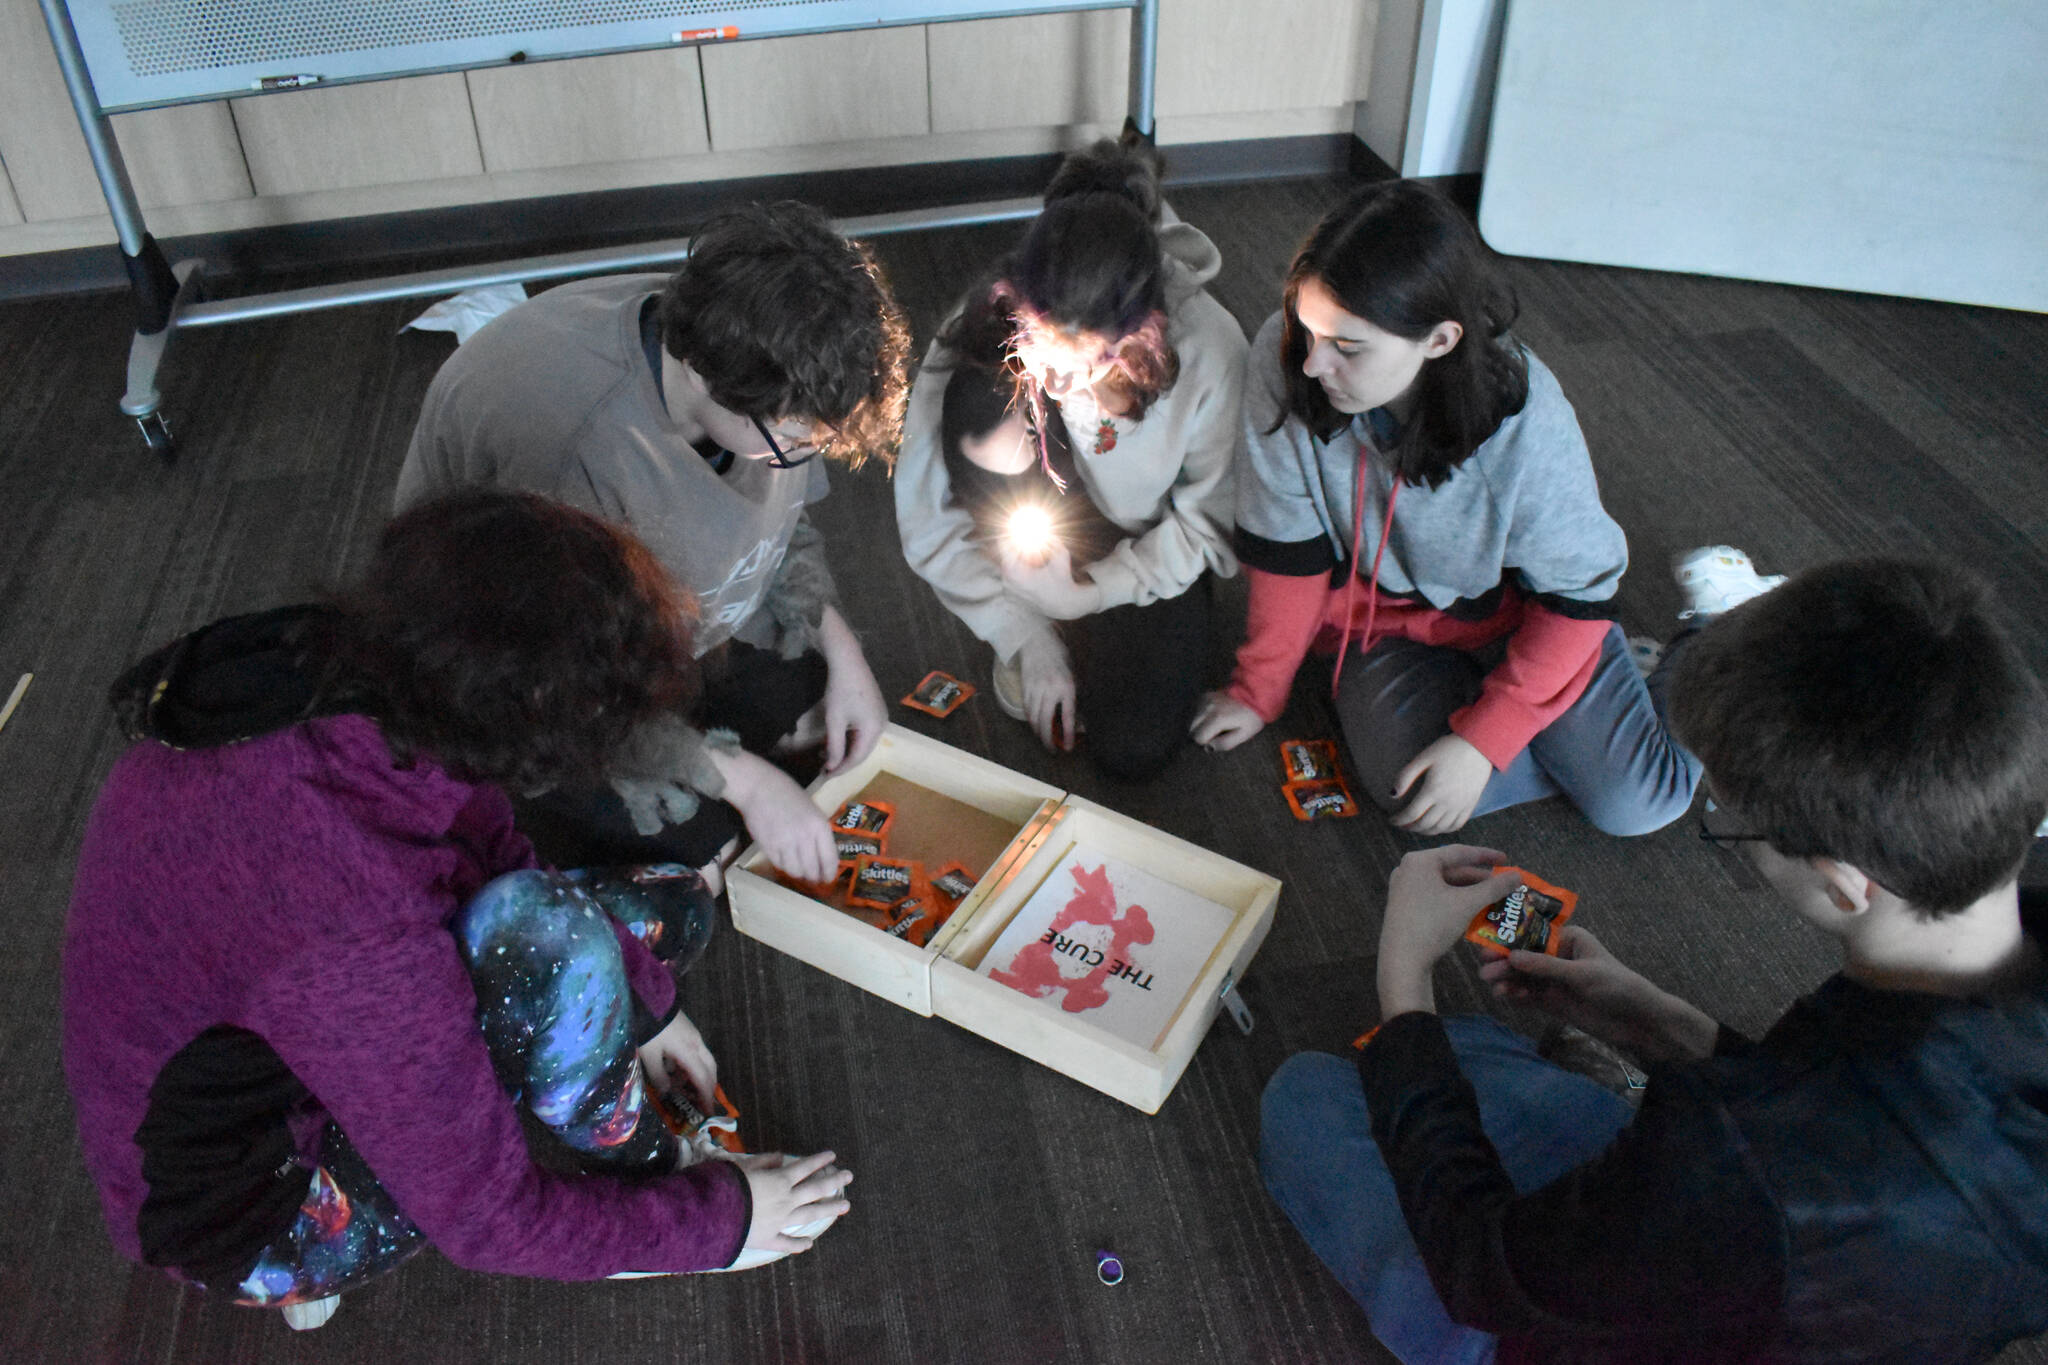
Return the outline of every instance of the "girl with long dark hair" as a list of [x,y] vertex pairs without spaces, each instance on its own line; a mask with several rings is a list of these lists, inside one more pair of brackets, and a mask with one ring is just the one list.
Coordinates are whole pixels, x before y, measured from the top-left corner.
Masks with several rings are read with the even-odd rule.
[[1315,228],[1291,265],[1282,309],[1264,325],[1249,354],[1234,544],[1250,578],[1248,631],[1229,687],[1204,699],[1193,737],[1214,750],[1242,744],[1283,711],[1297,669],[1313,646],[1337,652],[1333,696],[1349,749],[1368,793],[1401,827],[1424,836],[1453,832],[1475,815],[1562,792],[1601,829],[1624,835],[1660,828],[1688,808],[1698,779],[1698,763],[1670,738],[1611,611],[1628,552],[1622,530],[1603,509],[1578,421],[1548,368],[1509,334],[1516,302],[1471,225],[1441,194],[1409,181],[1369,185]]
[[[504,791],[597,780],[636,728],[687,703],[696,686],[687,603],[645,546],[604,522],[529,494],[467,490],[416,506],[385,528],[364,580],[330,602],[225,619],[156,651],[116,681],[111,701],[133,744],[106,779],[81,850],[64,951],[64,1060],[85,1154],[118,1249],[250,1306],[282,1307],[294,1326],[318,1326],[339,1293],[392,1269],[429,1241],[468,1268],[565,1279],[730,1267],[799,1250],[846,1207],[830,1153],[695,1163],[650,1107],[648,1090],[674,1088],[710,1105],[717,1065],[677,1000],[674,976],[701,953],[716,917],[703,878],[680,865],[566,875],[539,868]],[[515,1105],[526,1106],[587,1174],[546,1170],[530,1157]]]
[[[1009,715],[1028,720],[1048,748],[1070,748],[1083,728],[1098,767],[1130,780],[1159,772],[1182,744],[1200,692],[1210,644],[1211,575],[1236,572],[1227,536],[1244,338],[1234,319],[1202,287],[1220,268],[1216,249],[1198,229],[1162,219],[1156,156],[1140,143],[1104,141],[1068,158],[1047,190],[1045,207],[1016,249],[968,297],[934,342],[913,392],[895,482],[899,527],[907,560],[969,628],[994,649],[994,698]],[[1036,517],[1038,544],[1019,522]]]

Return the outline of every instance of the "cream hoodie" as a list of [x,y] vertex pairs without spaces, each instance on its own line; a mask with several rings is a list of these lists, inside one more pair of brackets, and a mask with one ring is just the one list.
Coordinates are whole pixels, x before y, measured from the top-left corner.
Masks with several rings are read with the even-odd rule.
[[[1102,589],[1104,607],[1146,604],[1181,594],[1207,569],[1231,577],[1238,567],[1230,547],[1234,495],[1231,466],[1238,425],[1246,341],[1236,320],[1201,287],[1220,271],[1220,255],[1208,238],[1190,224],[1172,222],[1159,233],[1166,259],[1167,335],[1180,360],[1179,378],[1139,421],[1115,418],[1116,444],[1098,454],[1094,434],[1101,416],[1091,401],[1070,396],[1062,405],[1080,482],[1101,512],[1128,536],[1086,572]],[[909,401],[894,487],[899,528],[906,559],[950,609],[1003,659],[1014,658],[1032,637],[1053,632],[1053,624],[1028,603],[1005,591],[998,565],[974,542],[971,516],[951,498],[939,437],[943,394],[952,370],[951,356],[936,340],[929,350]]]

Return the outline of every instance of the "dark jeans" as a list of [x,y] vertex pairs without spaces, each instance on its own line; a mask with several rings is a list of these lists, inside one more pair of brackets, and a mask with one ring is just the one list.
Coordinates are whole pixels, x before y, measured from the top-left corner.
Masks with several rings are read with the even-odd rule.
[[[516,801],[518,827],[532,840],[542,860],[560,867],[673,862],[692,867],[704,867],[730,841],[745,834],[740,813],[724,801],[704,799],[694,817],[649,836],[638,833],[620,797],[609,787],[553,792]],[[705,690],[691,722],[703,729],[726,728],[737,733],[742,747],[792,771],[803,782],[809,778],[800,768],[815,757],[781,758],[770,752],[824,696],[828,672],[824,657],[812,651],[788,661],[770,651],[733,640],[702,660]]]
[[1077,711],[1086,728],[1086,745],[1097,766],[1109,777],[1142,782],[1158,775],[1188,741],[1188,729],[1205,687],[1212,642],[1213,578],[1206,572],[1181,595],[1142,606],[1122,606],[1062,624],[1061,633],[1071,653],[1077,681]]

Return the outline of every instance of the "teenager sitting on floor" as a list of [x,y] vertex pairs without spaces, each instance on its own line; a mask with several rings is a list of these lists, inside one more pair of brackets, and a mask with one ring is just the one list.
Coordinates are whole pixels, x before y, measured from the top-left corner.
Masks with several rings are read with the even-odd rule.
[[1508,332],[1517,312],[1515,297],[1474,228],[1442,194],[1410,180],[1370,184],[1321,222],[1294,257],[1282,307],[1251,344],[1237,485],[1235,548],[1250,584],[1247,631],[1229,687],[1204,699],[1193,737],[1213,749],[1235,748],[1279,716],[1311,647],[1335,654],[1334,706],[1366,794],[1406,830],[1424,836],[1454,832],[1475,815],[1563,793],[1603,831],[1638,835],[1677,820],[1692,802],[1698,766],[1671,738],[1654,701],[1662,679],[1645,686],[1612,610],[1628,557],[1623,531],[1602,507],[1590,457],[1573,409],[1548,367]]
[[[785,1232],[842,1214],[847,1177],[826,1154],[694,1163],[647,1104],[648,1085],[684,1087],[710,1105],[717,1064],[678,1002],[673,976],[699,955],[716,920],[704,881],[680,865],[567,876],[540,870],[502,791],[594,777],[639,721],[685,704],[696,683],[682,598],[644,546],[598,520],[531,495],[472,490],[420,505],[385,529],[363,582],[331,605],[288,608],[217,622],[148,657],[116,682],[111,701],[134,744],[111,771],[87,828],[66,933],[63,974],[64,1061],[85,1154],[119,1250],[250,1305],[286,1307],[296,1326],[322,1321],[334,1295],[391,1269],[429,1241],[467,1268],[566,1279],[728,1267],[807,1248]],[[524,1104],[575,1153],[588,1174],[552,1174],[530,1158],[514,1104]]]
[[[1104,141],[1066,158],[1024,240],[966,300],[933,343],[912,397],[895,487],[899,531],[907,560],[950,610],[994,650],[993,696],[1005,713],[1029,723],[1047,748],[1071,748],[1083,728],[1096,765],[1120,779],[1143,780],[1160,772],[1180,749],[1209,665],[1213,575],[1236,572],[1229,544],[1232,457],[1245,342],[1236,321],[1202,288],[1221,268],[1217,250],[1197,228],[1162,218],[1156,154],[1139,144]],[[1009,532],[1018,508],[1035,508],[1052,523],[1048,549],[1019,545]]]
[[[2022,894],[2015,879],[2048,802],[2048,699],[1976,582],[1946,568],[1870,559],[1818,568],[1712,622],[1681,656],[1670,685],[1674,728],[1704,763],[1712,795],[1701,833],[1748,860],[1795,913],[1841,942],[1843,969],[1751,1043],[1619,963],[1587,929],[1566,925],[1557,957],[1519,951],[1480,968],[1499,995],[1528,1002],[1650,1062],[1640,1112],[1486,1017],[1437,1018],[1430,973],[1476,912],[1514,887],[1496,851],[1452,846],[1409,855],[1391,879],[1377,965],[1382,1024],[1355,1059],[1303,1053],[1281,1067],[1264,1095],[1261,1163],[1273,1195],[1404,1362],[1978,1362],[2048,1322],[2048,899]],[[1719,912],[1706,904],[1658,907],[1661,917]]]
[[539,492],[631,528],[700,604],[696,647],[706,680],[701,726],[673,717],[642,732],[608,786],[550,794],[536,811],[579,857],[675,860],[702,867],[745,829],[780,867],[803,878],[829,878],[837,860],[826,818],[772,759],[809,714],[833,770],[865,757],[887,723],[886,708],[860,644],[839,611],[822,541],[805,510],[828,493],[824,456],[853,466],[894,449],[907,385],[908,333],[870,250],[840,237],[816,210],[794,202],[739,209],[711,220],[692,239],[691,257],[673,276],[629,275],[558,286],[518,306],[481,330],[446,362],[430,386],[398,481],[396,507],[469,483]]

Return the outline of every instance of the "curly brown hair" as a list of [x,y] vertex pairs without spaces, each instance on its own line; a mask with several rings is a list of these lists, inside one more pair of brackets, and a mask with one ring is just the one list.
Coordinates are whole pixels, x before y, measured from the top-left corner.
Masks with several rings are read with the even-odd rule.
[[529,493],[467,487],[418,505],[385,526],[363,580],[331,598],[340,613],[331,647],[339,674],[362,698],[401,761],[423,751],[465,778],[495,782],[519,793],[599,782],[611,757],[639,723],[694,702],[699,680],[689,643],[695,608],[649,550],[631,535],[595,517]]
[[765,422],[794,418],[816,420],[829,430],[823,452],[855,469],[871,456],[893,464],[908,391],[909,329],[870,247],[841,237],[817,209],[794,201],[746,206],[709,220],[692,238],[691,255],[665,288],[659,308],[664,348],[698,373],[713,401],[739,415]]

